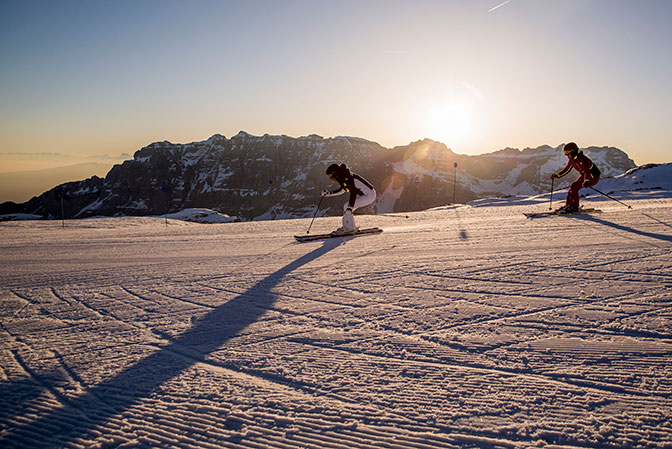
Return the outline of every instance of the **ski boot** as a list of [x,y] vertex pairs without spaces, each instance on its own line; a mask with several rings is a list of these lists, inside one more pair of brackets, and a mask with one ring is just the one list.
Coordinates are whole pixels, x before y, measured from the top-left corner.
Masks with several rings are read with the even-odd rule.
[[576,213],[580,211],[580,208],[573,206],[563,206],[556,210],[555,213],[560,215],[565,214],[572,214]]
[[359,229],[355,227],[356,228],[351,228],[343,226],[332,232],[333,235],[348,235],[353,234],[359,231]]
[[357,233],[360,229],[355,226],[354,219],[351,208],[347,208],[344,213],[342,220],[342,227],[341,227],[332,233],[336,235],[342,235]]

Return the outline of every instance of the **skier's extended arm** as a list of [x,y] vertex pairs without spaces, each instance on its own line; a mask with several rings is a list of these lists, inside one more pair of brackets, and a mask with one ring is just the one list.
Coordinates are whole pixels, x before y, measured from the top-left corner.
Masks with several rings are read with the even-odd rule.
[[552,179],[560,178],[568,174],[571,170],[573,166],[571,160],[569,160],[565,168],[558,173],[553,173],[551,176]]
[[341,186],[339,186],[339,188],[333,191],[328,191],[330,190],[324,189],[322,192],[322,196],[325,197],[337,196],[342,194],[346,192],[346,190]]

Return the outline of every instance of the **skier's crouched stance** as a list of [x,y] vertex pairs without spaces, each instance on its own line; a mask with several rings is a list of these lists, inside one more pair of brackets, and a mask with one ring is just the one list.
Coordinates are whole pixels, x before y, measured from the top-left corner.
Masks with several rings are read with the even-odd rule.
[[360,176],[350,171],[344,162],[343,164],[331,164],[326,171],[326,175],[331,179],[339,184],[339,188],[333,191],[323,190],[322,196],[334,196],[349,192],[349,199],[344,206],[344,214],[342,220],[342,227],[335,232],[341,234],[356,232],[358,229],[355,225],[353,213],[356,209],[369,205],[376,199],[376,192],[372,184]]
[[565,168],[559,173],[553,173],[550,178],[555,179],[565,176],[574,168],[580,175],[570,186],[566,199],[566,203],[564,207],[560,208],[557,212],[562,213],[571,213],[579,211],[579,191],[581,188],[592,187],[598,183],[601,174],[599,169],[594,164],[579,148],[576,143],[570,142],[564,146],[563,151],[568,158],[568,162]]

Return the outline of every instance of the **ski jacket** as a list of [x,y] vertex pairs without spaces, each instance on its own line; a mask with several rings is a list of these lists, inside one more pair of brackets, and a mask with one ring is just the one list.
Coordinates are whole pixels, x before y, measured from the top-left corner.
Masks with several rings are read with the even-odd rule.
[[572,168],[576,169],[581,174],[585,180],[591,180],[600,177],[600,171],[591,160],[580,151],[574,155],[568,155],[568,162],[565,168],[558,173],[556,177],[561,178],[570,172]]
[[350,194],[349,201],[348,203],[350,208],[354,207],[357,195],[364,196],[365,194],[362,190],[362,188],[374,189],[373,185],[369,183],[366,179],[350,171],[349,169],[341,167],[341,169],[337,170],[333,175],[334,179],[339,183],[339,188],[333,191],[330,191],[327,196],[334,196],[349,192]]

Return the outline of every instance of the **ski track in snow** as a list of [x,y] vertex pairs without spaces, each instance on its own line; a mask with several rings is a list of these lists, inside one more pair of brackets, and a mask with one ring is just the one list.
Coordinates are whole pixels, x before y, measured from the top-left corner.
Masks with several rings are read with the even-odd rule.
[[[153,218],[104,218],[62,223],[45,221],[0,223],[0,265],[0,448],[154,448],[293,448],[522,448],[526,447],[671,448],[672,436],[672,198],[630,199],[632,210],[604,201],[588,201],[601,213],[528,220],[521,214],[536,206],[483,207],[435,210],[393,217],[359,216],[358,225],[383,227],[383,234],[296,244],[291,236],[308,228],[309,219],[204,225]],[[311,231],[318,234],[339,226],[340,217],[317,218]]]

